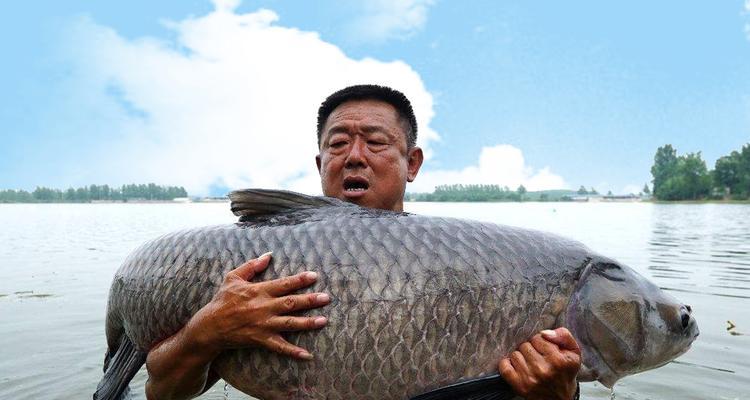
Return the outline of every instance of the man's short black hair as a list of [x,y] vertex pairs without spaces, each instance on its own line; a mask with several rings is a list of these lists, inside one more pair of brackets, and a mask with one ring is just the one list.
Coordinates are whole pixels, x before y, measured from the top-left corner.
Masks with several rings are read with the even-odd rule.
[[413,109],[409,100],[403,93],[389,87],[369,84],[361,85],[349,86],[334,93],[327,97],[318,110],[317,127],[318,145],[320,146],[323,128],[330,114],[340,105],[348,101],[365,100],[376,100],[385,102],[391,105],[397,110],[400,119],[403,123],[407,144],[407,148],[411,148],[416,145],[417,131],[417,124]]

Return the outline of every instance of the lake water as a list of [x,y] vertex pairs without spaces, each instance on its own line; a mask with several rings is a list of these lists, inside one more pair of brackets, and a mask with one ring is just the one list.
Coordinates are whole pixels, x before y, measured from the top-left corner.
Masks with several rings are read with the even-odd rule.
[[[226,203],[206,204],[60,204],[42,205],[20,204],[0,205],[0,392],[0,399],[89,398],[100,378],[105,347],[104,316],[111,277],[128,253],[142,242],[172,230],[235,221]],[[623,379],[615,387],[616,399],[750,399],[750,211],[750,205],[676,205],[625,203],[576,204],[572,203],[406,203],[406,210],[423,214],[460,217],[528,227],[554,232],[580,240],[595,250],[633,267],[692,307],[702,333],[687,354],[659,369]],[[609,399],[610,391],[597,383],[582,384],[582,398]],[[244,398],[240,394],[220,383],[202,398]],[[142,370],[132,384],[136,398],[142,398],[145,375]],[[729,320],[737,327],[727,330]]]

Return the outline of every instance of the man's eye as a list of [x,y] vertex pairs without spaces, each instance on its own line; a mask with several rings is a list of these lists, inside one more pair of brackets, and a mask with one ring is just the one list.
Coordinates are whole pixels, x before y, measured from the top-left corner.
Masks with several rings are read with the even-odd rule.
[[346,141],[341,140],[339,141],[334,141],[329,144],[329,146],[334,148],[338,148],[342,147],[346,145]]

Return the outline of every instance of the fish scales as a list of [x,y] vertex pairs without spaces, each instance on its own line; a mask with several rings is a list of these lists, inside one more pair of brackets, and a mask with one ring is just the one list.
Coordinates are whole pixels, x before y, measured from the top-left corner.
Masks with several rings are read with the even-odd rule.
[[496,372],[497,360],[541,329],[556,326],[584,265],[591,259],[591,252],[579,243],[541,232],[446,218],[435,218],[343,206],[301,210],[235,224],[188,230],[170,234],[145,244],[127,259],[114,278],[107,318],[109,348],[115,348],[122,329],[142,352],[179,330],[199,308],[209,302],[227,272],[249,259],[273,250],[272,263],[256,280],[267,280],[309,270],[319,272],[319,281],[306,291],[322,291],[331,294],[332,304],[305,314],[322,314],[330,318],[327,326],[317,331],[286,334],[287,339],[314,353],[315,359],[306,363],[254,348],[224,352],[212,365],[222,377],[241,391],[266,399],[298,398],[341,399],[400,399],[464,379]]

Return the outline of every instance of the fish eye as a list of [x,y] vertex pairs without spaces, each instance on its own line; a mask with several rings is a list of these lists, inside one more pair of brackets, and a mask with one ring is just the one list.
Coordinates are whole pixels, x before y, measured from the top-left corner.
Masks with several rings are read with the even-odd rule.
[[685,305],[681,307],[680,311],[680,315],[682,327],[684,329],[688,328],[688,327],[690,323],[691,312],[692,310],[690,306],[686,305]]

